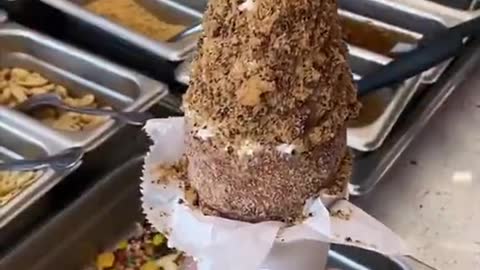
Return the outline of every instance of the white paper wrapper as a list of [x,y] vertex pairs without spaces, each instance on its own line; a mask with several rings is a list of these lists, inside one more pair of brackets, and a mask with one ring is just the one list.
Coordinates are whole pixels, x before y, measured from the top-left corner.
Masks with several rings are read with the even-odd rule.
[[[158,230],[167,234],[169,238],[169,246],[179,249],[194,257],[198,264],[198,270],[257,270],[261,269],[278,270],[318,270],[325,266],[330,242],[357,246],[378,251],[388,255],[404,255],[409,253],[401,239],[383,225],[347,201],[340,198],[331,206],[336,211],[345,215],[330,216],[329,212],[320,199],[307,200],[304,210],[305,216],[311,216],[301,224],[288,227],[279,222],[263,222],[254,224],[204,215],[197,209],[190,207],[184,198],[184,193],[180,182],[171,181],[163,185],[153,183],[156,178],[153,172],[159,164],[170,165],[179,159],[184,152],[184,121],[182,117],[175,118],[149,120],[145,128],[154,143],[145,159],[144,174],[141,186],[144,211],[149,222]],[[330,197],[325,201],[332,202]]]

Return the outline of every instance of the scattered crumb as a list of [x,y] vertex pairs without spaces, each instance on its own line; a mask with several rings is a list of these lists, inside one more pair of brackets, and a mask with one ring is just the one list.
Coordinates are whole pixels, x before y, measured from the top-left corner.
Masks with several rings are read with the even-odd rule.
[[352,212],[353,212],[352,209],[348,208],[349,209],[336,209],[332,210],[331,209],[330,216],[339,218],[345,220],[350,220]]
[[188,184],[185,188],[185,198],[190,205],[194,206],[198,206],[198,193],[189,185]]
[[338,170],[336,180],[328,189],[324,190],[326,195],[340,196],[344,196],[345,191],[346,187],[345,183],[349,183],[348,182],[351,177],[351,167],[353,162],[352,160],[352,156],[350,152],[347,152],[339,167],[339,172]]
[[162,183],[166,180],[173,179],[178,180],[187,179],[187,171],[188,161],[186,157],[182,157],[181,159],[172,165],[164,165],[162,164],[158,166],[152,170],[152,175],[154,175],[156,179],[156,183],[158,184]]
[[420,203],[419,208],[422,209],[423,207],[422,203],[421,205]]
[[344,239],[346,240],[344,241],[348,242],[352,242],[353,241],[351,237],[348,237]]
[[447,191],[437,191],[436,190],[435,195],[440,196],[447,195],[451,195],[451,193]]
[[416,160],[410,160],[409,164],[410,162],[410,164],[415,166],[419,164],[418,163]]

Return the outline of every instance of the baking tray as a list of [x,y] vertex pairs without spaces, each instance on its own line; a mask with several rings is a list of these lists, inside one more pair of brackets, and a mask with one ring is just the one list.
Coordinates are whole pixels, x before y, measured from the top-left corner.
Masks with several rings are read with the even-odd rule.
[[[185,35],[180,39],[173,39],[165,42],[153,40],[108,20],[85,9],[82,6],[92,0],[40,0],[44,3],[78,19],[78,20],[99,28],[116,37],[124,40],[136,46],[151,52],[156,55],[171,61],[176,61],[184,59],[188,53],[195,48],[198,37],[198,33],[194,33],[190,35]],[[169,23],[185,25],[187,28],[196,24],[201,20],[202,14],[197,10],[186,5],[179,5],[176,1],[168,0],[136,0],[153,13],[157,15],[163,20]]]
[[[116,110],[129,111],[143,111],[152,106],[168,93],[168,89],[166,85],[121,67],[68,45],[26,28],[12,22],[0,24],[0,67],[19,67],[38,72],[51,81],[67,87],[74,94],[93,93],[99,101],[111,106]],[[79,146],[88,151],[96,147],[111,136],[122,124],[111,119],[97,127],[79,132],[64,132],[52,129],[52,132],[58,133],[58,137],[70,142],[70,146]]]
[[[121,240],[134,228],[136,222],[141,222],[142,218],[139,187],[143,157],[137,157],[123,165],[101,180],[91,189],[38,230],[29,235],[25,240],[0,259],[0,269],[31,270],[44,270],[59,269],[80,270],[92,263],[99,252]],[[415,269],[375,253],[343,246],[333,246],[329,256],[329,266],[347,270],[381,269],[398,270]]]
[[[34,159],[56,154],[68,148],[69,143],[58,136],[38,123],[7,109],[0,107],[0,160],[5,161],[16,159]],[[29,206],[59,182],[65,176],[81,164],[77,163],[73,167],[66,170],[56,171],[49,169],[42,171],[42,175],[38,179],[10,201],[0,208],[0,229],[18,215],[22,211]]]
[[[391,37],[388,41],[392,48],[401,43],[405,47],[414,47],[418,41],[426,34],[431,34],[445,29],[447,25],[453,25],[461,21],[450,18],[445,19],[436,15],[425,14],[420,10],[412,9],[399,4],[393,5],[389,2],[373,0],[360,0],[350,1],[340,1],[340,9],[339,14],[344,21],[348,21],[350,27],[355,26],[351,32],[362,30],[362,28],[371,29],[367,33],[377,34],[377,38],[371,37],[372,40],[384,40],[386,35]],[[361,151],[372,151],[380,147],[396,122],[411,100],[425,85],[433,83],[438,79],[447,66],[448,61],[421,74],[389,88],[361,99],[365,106],[359,118],[351,124],[348,130],[348,144],[351,148]],[[349,50],[349,61],[354,77],[358,79],[367,74],[392,61],[395,56],[390,49],[377,50],[364,44],[348,44]],[[188,85],[189,75],[189,60],[179,65],[175,73],[177,81]]]

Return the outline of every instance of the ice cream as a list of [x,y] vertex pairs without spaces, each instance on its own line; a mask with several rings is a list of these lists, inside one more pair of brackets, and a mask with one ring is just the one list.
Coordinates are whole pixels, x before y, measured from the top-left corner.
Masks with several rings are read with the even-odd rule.
[[198,194],[199,204],[204,212],[232,219],[254,222],[269,220],[293,222],[301,218],[302,210],[306,200],[316,196],[323,190],[343,189],[350,176],[351,163],[346,144],[346,121],[358,112],[359,107],[351,74],[347,61],[347,48],[343,40],[335,0],[248,0],[242,3],[236,0],[210,0],[204,19],[204,34],[199,43],[199,49],[193,63],[190,86],[184,98],[184,105],[186,124],[186,153],[188,160],[188,181]]

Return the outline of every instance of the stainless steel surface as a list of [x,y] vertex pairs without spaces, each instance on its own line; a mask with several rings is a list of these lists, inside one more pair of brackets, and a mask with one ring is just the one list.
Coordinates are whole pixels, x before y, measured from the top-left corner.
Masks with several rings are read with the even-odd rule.
[[0,23],[6,22],[8,19],[8,15],[4,10],[0,9]]
[[[7,23],[0,26],[0,67],[13,66],[35,71],[41,74],[51,81],[65,86],[74,94],[92,93],[102,102],[120,111],[144,111],[157,102],[168,93],[167,87],[160,83],[121,67],[40,34],[13,23]],[[61,141],[66,141],[72,146],[82,147],[87,151],[93,149],[111,136],[122,125],[113,120],[109,120],[95,129],[77,132],[61,132],[52,130]]]
[[17,105],[14,109],[24,112],[28,112],[38,108],[47,106],[59,108],[66,111],[74,112],[82,114],[103,116],[107,116],[112,118],[123,123],[134,125],[143,125],[149,119],[153,118],[153,116],[147,112],[126,112],[109,109],[94,108],[74,107],[70,106],[63,102],[60,96],[55,94],[39,94],[41,95],[36,95]]
[[[188,53],[194,49],[198,38],[198,34],[184,35],[182,39],[163,42],[153,40],[108,20],[85,9],[81,6],[90,0],[40,0],[43,2],[82,21],[99,28],[119,38],[126,40],[132,44],[149,51],[163,58],[173,61],[178,61],[184,59]],[[138,0],[138,2],[144,4],[147,8],[151,10],[159,17],[169,23],[184,25],[188,27],[198,23],[201,20],[202,14],[196,10],[185,5],[181,5],[172,0]]]
[[203,27],[200,21],[199,23],[187,28],[182,32],[178,34],[171,39],[173,41],[180,40],[188,36],[195,35],[200,35],[202,30],[203,30]]
[[[389,172],[385,174],[384,179],[372,192],[361,198],[356,199],[356,203],[401,235],[411,246],[420,258],[440,270],[473,270],[480,269],[480,235],[479,231],[480,215],[478,208],[480,204],[480,167],[478,166],[480,154],[480,95],[479,89],[480,85],[480,58],[477,53],[474,60],[467,64],[473,72],[463,73],[467,80],[459,86],[443,106],[438,109],[438,101],[433,103],[438,111],[427,125],[425,117],[417,118],[424,130],[419,133]],[[448,93],[439,93],[436,97],[444,100],[452,91],[452,86],[459,83],[457,78],[439,91]],[[427,110],[429,115],[433,114],[431,108]]]
[[175,77],[177,81],[183,84],[187,85],[189,84],[190,76],[190,66],[192,59],[190,58],[186,58],[188,59],[179,64],[175,71]]
[[[427,34],[431,34],[457,24],[463,20],[454,16],[442,16],[438,14],[430,14],[419,8],[415,8],[396,0],[394,4],[390,1],[372,0],[360,0],[356,1],[340,0],[340,9],[339,14],[343,17],[358,23],[375,27],[385,33],[405,36],[412,40],[411,46],[415,46],[417,41]],[[369,108],[371,102],[368,102],[362,114],[368,115],[368,121],[357,121],[355,125],[351,125],[348,130],[348,146],[360,151],[372,151],[378,149],[383,143],[389,134],[392,128],[416,93],[427,85],[435,82],[445,70],[449,62],[449,61],[391,88],[383,90],[366,98],[370,101],[375,100],[377,108]],[[349,44],[350,55],[349,60],[355,78],[359,78],[364,75],[375,70],[380,65],[384,65],[392,60],[391,55],[381,54]],[[189,78],[189,60],[185,60],[175,71],[176,78],[180,83],[188,84]],[[372,113],[376,115],[371,117]]]
[[464,10],[474,10],[476,5],[478,1],[476,0],[429,0],[431,1],[440,4],[457,9]]
[[[448,14],[437,14],[428,12],[428,9],[408,5],[408,2],[393,0],[365,0],[359,1],[343,0],[339,0],[341,9],[340,14],[345,13],[351,14],[357,18],[357,21],[361,21],[365,23],[376,25],[378,29],[383,29],[387,33],[400,33],[411,37],[416,40],[420,39],[425,35],[431,35],[441,30],[461,23],[469,18],[462,17],[448,16]],[[422,74],[422,82],[429,84],[434,83],[446,68],[448,61],[445,63],[433,68]],[[415,3],[424,2],[421,0]]]
[[[12,115],[16,113],[0,107],[0,160],[8,162],[8,161],[18,159],[39,159],[44,158],[50,155],[55,155],[68,148],[68,142],[63,141],[54,134],[34,122],[30,122],[28,118],[21,121],[22,115]],[[46,169],[40,178],[5,205],[0,208],[0,228],[6,224],[50,189],[80,163],[76,163],[75,166],[61,171],[55,171],[52,169]]]
[[83,149],[75,147],[76,148],[69,148],[57,154],[39,158],[33,159],[13,159],[1,162],[0,163],[0,171],[28,171],[41,170],[50,168],[56,171],[62,171],[70,169],[78,165],[81,160],[83,156]]
[[469,49],[453,63],[443,78],[422,95],[413,106],[411,106],[396,125],[392,133],[382,146],[374,152],[368,153],[362,153],[356,152],[352,179],[350,185],[350,193],[353,195],[364,195],[373,190],[376,185],[385,175],[416,136],[425,126],[428,122],[452,93],[460,91],[459,86],[464,81],[469,79],[472,72],[478,65],[480,61],[480,51],[478,48],[480,41],[474,41],[477,43]]
[[[140,204],[139,179],[143,162],[143,157],[137,157],[120,167],[104,178],[93,188],[42,227],[0,260],[0,268],[20,270],[82,269],[94,261],[95,257],[98,252],[114,245],[132,230],[136,222],[141,222],[143,217]],[[414,269],[424,270],[428,268],[411,268],[403,262],[393,260],[372,252],[344,246],[334,245],[329,254],[329,267],[338,267],[343,270],[387,269],[392,270],[403,270]]]
[[[469,4],[465,2],[470,0],[377,0],[375,1],[389,2],[393,5],[403,5],[408,9],[412,8],[417,10],[420,12],[430,14],[444,18],[447,25],[450,26],[457,24],[459,20],[467,20],[471,18],[476,17],[480,15],[480,11],[475,7],[479,7],[478,6],[477,0],[472,0]],[[455,7],[459,7],[460,6],[464,6],[463,10]],[[347,0],[340,0],[343,1],[349,1]]]

